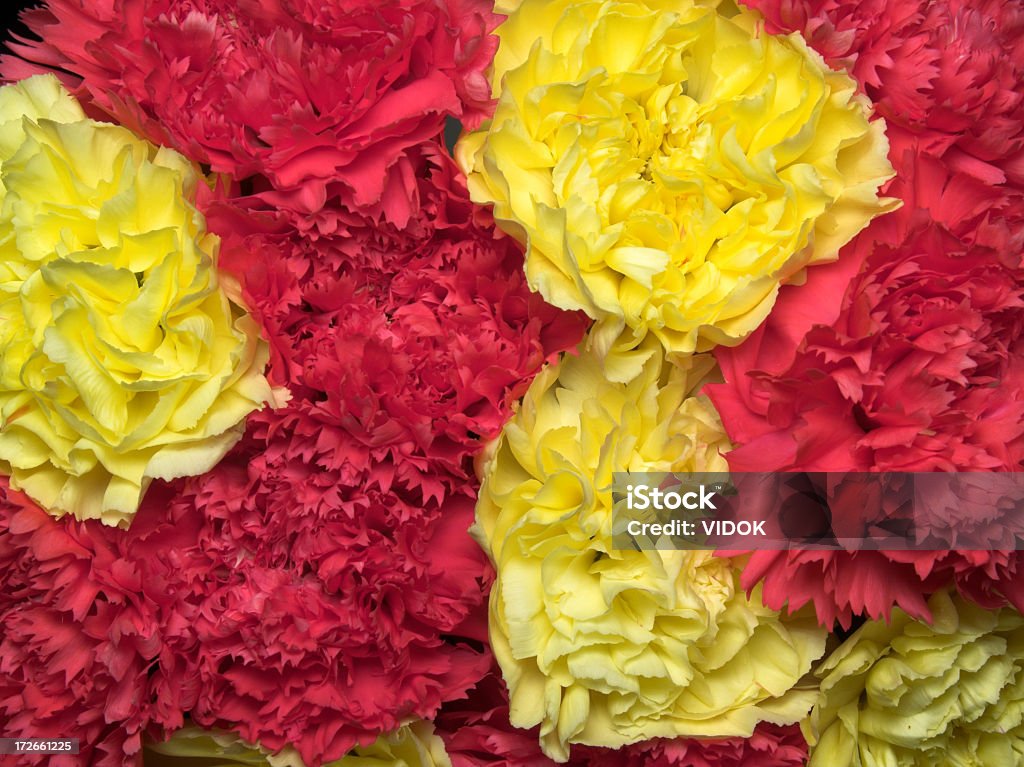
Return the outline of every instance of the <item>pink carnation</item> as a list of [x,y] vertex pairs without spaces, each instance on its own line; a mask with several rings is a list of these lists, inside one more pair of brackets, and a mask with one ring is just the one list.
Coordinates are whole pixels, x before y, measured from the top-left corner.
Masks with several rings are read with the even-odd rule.
[[[480,610],[490,575],[484,556],[464,531],[472,518],[472,500],[420,504],[410,513],[393,494],[367,491],[378,503],[346,521],[326,508],[295,515],[279,500],[262,513],[243,500],[248,489],[245,451],[238,451],[211,476],[189,480],[174,495],[166,485],[152,489],[129,531],[50,517],[18,493],[0,489],[0,564],[3,568],[0,608],[0,719],[10,737],[79,737],[82,754],[39,762],[59,767],[136,765],[143,733],[160,739],[189,720],[202,726],[230,729],[273,750],[294,744],[310,766],[341,757],[355,742],[369,742],[408,716],[430,716],[444,700],[461,694],[487,670]],[[293,506],[309,501],[311,494],[296,495],[303,486],[292,484]]]
[[439,134],[448,115],[472,127],[487,115],[491,101],[486,72],[497,45],[491,32],[500,19],[485,0],[399,0],[348,2],[252,0],[113,0],[105,3],[51,0],[45,8],[25,13],[26,25],[43,40],[11,45],[17,56],[5,55],[0,66],[4,78],[17,79],[42,71],[55,71],[91,109],[242,183],[238,193],[251,196],[250,204],[286,209],[300,216],[315,212],[333,198],[346,207],[404,222],[414,211],[404,193],[413,172],[409,152]]
[[765,14],[769,33],[798,31],[835,67],[847,67],[888,122],[904,126],[923,136],[929,153],[944,157],[951,167],[987,183],[1024,182],[1024,93],[1019,86],[1024,76],[1024,9],[1019,4],[990,0],[747,0],[745,4]]
[[[750,738],[651,740],[616,750],[574,745],[570,754],[569,767],[801,767],[807,761],[807,745],[797,726],[782,727],[764,724],[758,726]],[[437,719],[438,732],[444,739],[454,767],[556,767],[556,763],[540,752],[537,729],[525,730],[514,728],[509,721],[507,692],[498,672],[494,670],[472,691],[467,699],[447,704]]]

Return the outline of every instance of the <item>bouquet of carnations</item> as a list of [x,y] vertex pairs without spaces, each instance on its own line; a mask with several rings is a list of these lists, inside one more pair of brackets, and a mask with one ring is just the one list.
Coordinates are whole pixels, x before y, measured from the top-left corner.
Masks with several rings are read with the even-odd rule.
[[[1024,503],[986,480],[1024,470],[1024,6],[1020,0],[452,0],[45,0],[0,62],[0,429],[0,737],[23,742],[74,738],[74,751],[0,756],[0,762],[91,767],[265,765],[269,767],[642,767],[1024,766]],[[946,544],[932,547],[619,545],[617,475],[916,476],[938,472],[962,479],[961,505],[933,501],[927,513]],[[872,481],[825,504],[835,540],[886,526],[868,518]]]

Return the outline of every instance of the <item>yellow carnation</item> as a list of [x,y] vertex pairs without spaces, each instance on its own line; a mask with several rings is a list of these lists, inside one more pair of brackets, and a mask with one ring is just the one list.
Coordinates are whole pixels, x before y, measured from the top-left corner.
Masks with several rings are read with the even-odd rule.
[[240,437],[245,416],[272,397],[262,372],[269,355],[253,319],[228,294],[229,286],[215,269],[219,239],[205,230],[205,221],[192,202],[201,178],[183,156],[140,140],[124,128],[89,120],[53,76],[39,76],[0,89],[0,469],[50,513],[127,526],[152,478],[169,479],[208,471]]
[[1024,616],[1012,609],[988,610],[941,592],[931,598],[929,605],[935,620],[930,625],[914,620],[897,609],[891,622],[873,621],[865,624],[830,656],[817,673],[822,679],[820,697],[803,729],[812,747],[809,767],[845,767],[879,765],[906,767],[1024,765]]
[[555,760],[567,760],[569,743],[614,747],[654,737],[699,736],[749,736],[759,721],[794,722],[804,717],[813,700],[813,692],[793,689],[824,649],[825,634],[811,617],[785,618],[762,605],[758,592],[748,599],[739,587],[737,563],[698,551],[617,551],[612,548],[612,481],[614,472],[728,471],[722,454],[729,446],[717,415],[707,398],[692,393],[694,382],[706,375],[711,364],[705,355],[689,358],[689,370],[667,363],[656,339],[611,362],[621,384],[605,376],[606,358],[590,349],[542,372],[532,383],[518,412],[506,426],[485,469],[473,533],[490,554],[498,573],[490,598],[490,639],[510,692],[510,720],[518,727],[540,726],[541,748]]
[[896,206],[896,201],[877,199],[877,188],[892,174],[882,120],[869,123],[870,107],[847,74],[831,71],[798,35],[766,35],[757,12],[707,0],[524,0],[499,28],[500,44],[492,72],[498,104],[490,124],[460,140],[456,153],[475,202],[492,203],[499,223],[527,245],[526,271],[531,285],[558,307],[582,310],[617,329],[629,326],[638,338],[651,330],[670,352],[689,352],[739,342],[764,319],[774,302],[780,283],[797,280],[805,266],[836,259],[837,251],[875,216]]
[[[175,732],[167,742],[146,744],[145,767],[270,767],[306,767],[295,749],[290,747],[277,754],[272,754],[259,746],[248,744],[234,734],[220,731],[207,731],[194,727],[187,727]],[[452,767],[442,739],[435,734],[433,725],[424,721],[415,721],[380,737],[369,746],[358,746],[339,760],[324,763],[323,767]]]

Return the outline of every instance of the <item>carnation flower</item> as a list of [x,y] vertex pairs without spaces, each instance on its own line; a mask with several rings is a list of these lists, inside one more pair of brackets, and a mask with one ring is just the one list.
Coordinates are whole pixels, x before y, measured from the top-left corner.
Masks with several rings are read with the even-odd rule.
[[495,437],[532,376],[549,356],[577,345],[585,329],[585,316],[557,310],[529,291],[522,273],[522,251],[516,242],[495,229],[491,215],[469,202],[464,180],[448,155],[439,150],[426,151],[422,171],[413,181],[422,207],[405,228],[346,217],[337,235],[303,233],[257,216],[240,217],[234,208],[214,207],[210,215],[230,237],[225,242],[224,266],[238,275],[247,301],[266,331],[277,356],[270,375],[296,393],[295,406],[318,421],[334,424],[355,438],[355,445],[383,460],[387,456],[424,468],[426,456],[461,478],[482,443]]
[[[1008,269],[988,253],[959,243],[933,222],[914,228],[898,248],[879,246],[849,288],[847,304],[833,327],[817,326],[804,336],[797,358],[784,372],[774,375],[754,373],[749,384],[770,402],[763,435],[746,429],[738,417],[734,435],[742,444],[729,458],[734,470],[751,470],[763,464],[766,443],[785,444],[785,452],[772,457],[779,469],[911,471],[1021,470],[1024,459],[1024,346],[1024,294],[1020,269]],[[729,424],[734,404],[723,396],[715,401]]]
[[[761,723],[749,738],[685,739],[666,740],[655,739],[616,749],[580,746],[574,748],[568,763],[572,767],[804,767],[807,759],[807,745],[797,725],[783,727]],[[438,731],[444,739],[454,767],[554,767],[555,763],[542,754],[537,741],[537,728],[526,730],[513,727],[509,720],[507,691],[498,674],[490,674],[472,690],[467,699],[447,704],[437,718]]]
[[[409,717],[430,718],[444,701],[462,695],[487,669],[481,613],[491,575],[485,556],[467,534],[477,493],[472,461],[487,439],[496,437],[519,391],[550,356],[580,340],[582,319],[548,306],[526,286],[518,244],[495,230],[489,216],[472,205],[450,159],[438,153],[416,183],[424,206],[405,228],[349,223],[346,237],[324,237],[314,243],[294,232],[235,227],[226,260],[242,274],[246,296],[280,352],[276,372],[295,395],[286,408],[252,417],[246,439],[214,472],[183,487],[176,502],[198,510],[205,522],[200,541],[211,575],[201,617],[195,621],[202,688],[192,719],[202,726],[229,729],[273,752],[293,745],[309,766],[340,758],[353,745],[400,726]],[[266,257],[256,262],[242,260],[249,252]]]
[[0,716],[6,738],[49,738],[59,735],[78,738],[80,753],[36,757],[46,767],[123,767],[137,762],[144,732],[158,733],[183,726],[183,716],[196,702],[199,682],[194,663],[193,590],[202,587],[202,564],[187,547],[196,536],[195,515],[182,515],[167,505],[167,494],[154,487],[129,531],[65,517],[57,521],[0,479]]
[[834,260],[837,250],[873,217],[895,206],[876,197],[879,185],[891,175],[882,121],[869,122],[870,107],[846,74],[829,70],[798,36],[781,37],[764,34],[756,13],[681,0],[664,5],[642,1],[586,2],[526,0],[500,28],[493,76],[500,102],[488,127],[462,138],[456,150],[475,201],[494,204],[496,219],[527,245],[527,271],[531,285],[557,306],[583,310],[617,329],[626,325],[638,336],[653,331],[670,352],[687,352],[740,341],[767,316],[781,283],[796,280],[805,266]]
[[939,3],[922,0],[749,0],[745,3],[763,13],[770,33],[800,31],[831,65],[848,68],[885,118],[928,137],[928,152],[944,157],[950,165],[987,183],[1024,182],[1024,97],[1019,86],[1024,74],[1024,12],[1019,5],[991,0],[949,0]]
[[[733,471],[1020,471],[1024,457],[1024,368],[1021,364],[1024,305],[1021,222],[1024,204],[1018,191],[989,186],[925,154],[917,138],[896,134],[901,175],[892,189],[907,200],[907,208],[872,225],[834,267],[811,274],[805,286],[782,298],[766,323],[738,348],[715,350],[726,382],[707,388],[736,447],[728,456]],[[917,617],[928,617],[924,596],[954,579],[965,594],[990,606],[1010,602],[1024,608],[1016,553],[995,551],[843,552],[755,552],[743,576],[746,588],[763,579],[765,603],[777,607],[814,603],[822,622],[849,622],[855,612],[882,618],[894,604]],[[959,535],[977,541],[978,516],[963,514],[949,520]],[[854,265],[867,261],[856,277]]]
[[[17,493],[0,504],[0,627],[0,716],[10,737],[46,737],[53,732],[75,732],[83,744],[82,756],[53,757],[52,767],[78,767],[80,758],[100,767],[135,765],[143,733],[155,735],[182,727],[184,714],[199,726],[229,729],[275,753],[292,747],[309,767],[318,767],[402,724],[417,709],[431,714],[445,699],[459,695],[485,672],[488,660],[479,649],[485,637],[473,610],[483,601],[489,574],[482,553],[465,532],[472,518],[472,500],[445,503],[421,502],[398,508],[398,493],[367,492],[378,503],[370,509],[355,503],[341,512],[309,505],[311,496],[300,481],[283,489],[305,504],[304,515],[288,521],[283,498],[257,498],[286,532],[279,531],[244,504],[247,454],[220,464],[211,475],[184,482],[174,495],[165,487],[149,494],[129,532],[69,518],[54,520]],[[296,474],[310,469],[293,458]]]
[[13,483],[54,514],[127,526],[152,478],[168,479],[207,471],[239,440],[245,416],[274,397],[262,373],[268,354],[255,322],[243,310],[232,286],[215,271],[219,238],[209,233],[193,201],[202,179],[180,154],[143,142],[123,128],[88,120],[52,76],[41,76],[0,89],[0,176],[3,186],[0,234],[8,242],[0,274],[0,467]]
[[[275,755],[256,745],[246,743],[232,733],[220,731],[207,731],[194,727],[187,727],[175,732],[167,742],[148,742],[146,749],[146,767],[171,767],[194,764],[193,759],[214,760],[223,767],[238,765],[257,767],[306,767],[293,748]],[[324,767],[452,767],[443,742],[429,722],[415,721],[379,737],[367,746],[356,746],[348,755],[329,763]]]
[[804,728],[812,747],[809,767],[844,767],[865,764],[897,764],[909,767],[930,767],[937,764],[1011,765],[1019,762],[1024,751],[1024,726],[1021,715],[1024,698],[1024,619],[1015,609],[988,611],[939,591],[930,601],[933,618],[930,624],[918,622],[898,610],[890,623],[871,622],[864,625],[840,646],[816,672],[821,679],[821,693]]
[[83,101],[158,143],[174,147],[192,159],[245,182],[239,194],[255,194],[255,204],[292,211],[299,217],[317,212],[328,200],[338,198],[343,206],[402,222],[415,212],[405,190],[413,172],[409,150],[439,134],[448,115],[474,126],[490,109],[490,93],[485,73],[497,43],[489,34],[499,19],[484,0],[363,0],[359,2],[198,0],[119,0],[103,4],[51,0],[45,9],[26,14],[27,26],[43,39],[11,46],[19,58],[5,56],[1,66],[4,77],[17,78],[41,71],[57,70]]
[[807,711],[809,693],[793,688],[824,648],[824,634],[809,617],[785,618],[739,591],[737,563],[699,551],[619,551],[612,547],[612,472],[724,471],[727,441],[710,403],[690,390],[710,370],[706,357],[691,357],[689,371],[664,361],[660,344],[650,336],[633,354],[637,370],[624,384],[608,380],[603,356],[591,349],[544,370],[534,381],[515,417],[507,424],[484,474],[474,533],[491,555],[498,574],[490,597],[490,640],[509,688],[511,722],[517,727],[539,726],[544,753],[558,761],[567,761],[569,743],[615,747],[655,737],[696,736],[750,736],[758,722],[793,723]]
[[[287,454],[268,466],[268,457],[242,453],[228,472],[219,467],[212,482],[184,502],[198,507],[206,520],[204,548],[211,577],[195,628],[198,641],[195,657],[203,684],[191,717],[203,727],[228,728],[276,753],[291,745],[311,767],[343,757],[352,747],[398,726],[410,716],[430,716],[445,700],[462,694],[486,669],[474,612],[483,600],[490,574],[464,533],[470,517],[471,501],[450,500],[442,506],[399,487],[384,491],[370,485],[362,492],[338,479],[349,466],[319,468],[288,449],[292,440],[301,448],[304,431],[292,436],[286,432],[266,449]],[[246,457],[261,474],[246,481]]]

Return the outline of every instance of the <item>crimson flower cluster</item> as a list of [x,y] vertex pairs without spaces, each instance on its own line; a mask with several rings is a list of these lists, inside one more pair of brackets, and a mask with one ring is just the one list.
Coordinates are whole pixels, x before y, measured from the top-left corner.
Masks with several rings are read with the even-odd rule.
[[0,65],[7,78],[55,68],[96,116],[113,119],[223,175],[201,201],[210,229],[221,237],[219,267],[235,276],[273,351],[268,377],[291,394],[287,406],[252,415],[244,439],[214,470],[200,477],[153,486],[129,531],[49,517],[19,494],[0,488],[0,718],[9,737],[75,732],[84,752],[70,760],[108,767],[136,763],[143,737],[162,737],[185,722],[228,729],[273,751],[292,745],[310,767],[335,759],[413,717],[431,718],[443,703],[463,695],[490,667],[483,610],[492,573],[485,556],[469,536],[477,485],[472,465],[484,442],[496,436],[518,397],[545,361],[580,342],[585,318],[547,306],[525,283],[521,248],[470,201],[462,178],[439,141],[447,116],[473,126],[490,108],[490,89],[484,73],[494,52],[497,17],[483,0],[399,0],[349,3],[126,0],[98,4],[55,0],[25,17],[42,42],[23,42]]
[[435,150],[418,179],[423,206],[414,226],[403,228],[352,220],[345,236],[318,240],[236,224],[223,263],[243,275],[247,303],[279,342],[273,377],[286,383],[294,398],[285,408],[252,416],[248,435],[230,458],[186,488],[181,501],[196,507],[206,520],[211,572],[225,572],[225,585],[208,623],[200,625],[201,673],[216,692],[205,718],[230,723],[247,739],[275,750],[294,743],[309,765],[338,757],[359,738],[396,727],[408,716],[430,717],[444,701],[462,695],[487,669],[482,610],[491,577],[485,556],[467,534],[477,494],[472,462],[484,441],[497,435],[517,395],[549,357],[578,343],[585,327],[581,317],[552,308],[527,289],[519,246],[496,231],[488,214],[473,207],[448,155]]

